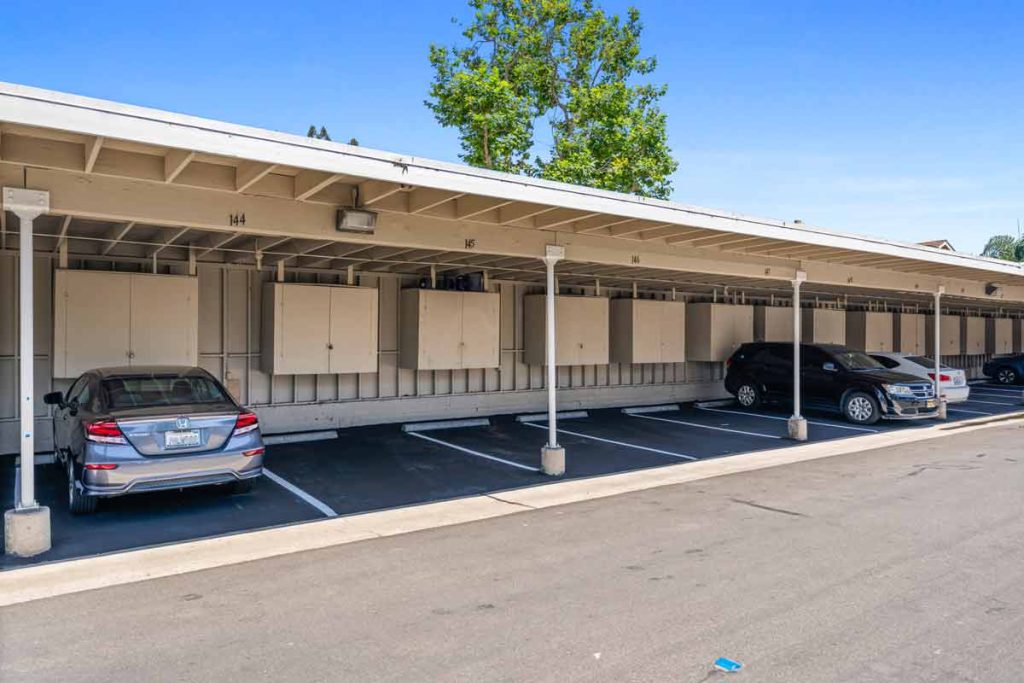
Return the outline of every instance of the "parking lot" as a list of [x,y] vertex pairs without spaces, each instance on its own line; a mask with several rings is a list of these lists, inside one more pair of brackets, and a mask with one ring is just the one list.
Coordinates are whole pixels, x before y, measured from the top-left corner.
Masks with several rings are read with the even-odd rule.
[[[547,423],[539,418],[525,421],[511,415],[493,417],[476,426],[405,431],[400,424],[340,430],[338,439],[271,446],[267,452],[268,476],[260,480],[249,494],[231,495],[214,488],[137,495],[105,500],[95,515],[74,518],[67,511],[64,475],[53,466],[40,465],[37,469],[39,501],[51,508],[53,551],[28,560],[7,555],[0,558],[2,569],[100,554],[301,522],[545,484],[554,481],[539,472],[539,454],[546,437]],[[752,413],[722,402],[641,408],[639,412],[628,409],[604,409],[566,415],[558,424],[560,442],[567,450],[567,478],[590,477],[796,445],[785,438],[787,411],[782,407],[768,407]],[[971,400],[949,408],[950,421],[1021,412],[1021,390],[981,384],[972,386]],[[828,413],[809,413],[809,438],[811,442],[850,438],[884,430],[925,428],[935,422],[881,422],[871,427],[853,426]],[[5,458],[0,469],[0,488],[13,493],[16,474],[13,458]]]

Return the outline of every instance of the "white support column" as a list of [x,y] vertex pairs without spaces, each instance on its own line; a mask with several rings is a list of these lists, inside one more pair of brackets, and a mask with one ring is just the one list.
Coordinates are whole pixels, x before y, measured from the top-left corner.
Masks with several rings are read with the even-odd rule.
[[3,188],[3,209],[19,216],[19,341],[20,485],[16,494],[15,509],[5,512],[5,551],[9,554],[26,557],[39,554],[50,549],[50,524],[48,508],[39,506],[35,499],[34,473],[35,469],[34,438],[34,314],[33,241],[34,219],[49,210],[49,192],[16,188]]
[[802,316],[800,302],[800,286],[806,279],[806,272],[797,270],[795,278],[792,282],[793,288],[793,299],[792,303],[793,313],[793,414],[788,423],[789,438],[799,441],[807,441],[807,421],[801,414],[801,361],[800,354],[802,338]]
[[941,394],[941,337],[940,333],[941,307],[941,296],[945,293],[945,288],[940,286],[934,296],[934,361],[935,365],[934,370],[934,391],[938,407],[937,418],[943,420],[947,419],[947,403],[945,399]]
[[557,288],[554,272],[555,264],[564,258],[565,252],[564,247],[556,245],[546,245],[544,260],[546,270],[546,357],[548,413],[548,442],[542,449],[542,471],[549,476],[562,476],[565,471],[565,449],[558,445],[557,428],[556,387],[557,383],[556,360],[555,299]]

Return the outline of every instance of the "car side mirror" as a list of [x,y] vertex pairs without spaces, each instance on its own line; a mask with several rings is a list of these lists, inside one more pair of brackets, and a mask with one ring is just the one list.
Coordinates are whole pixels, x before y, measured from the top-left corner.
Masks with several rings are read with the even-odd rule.
[[836,372],[837,370],[835,363],[831,362],[825,362],[822,367],[824,371],[829,372]]
[[64,401],[63,392],[58,391],[48,393],[43,396],[43,400],[44,404],[57,406],[62,408],[65,406]]

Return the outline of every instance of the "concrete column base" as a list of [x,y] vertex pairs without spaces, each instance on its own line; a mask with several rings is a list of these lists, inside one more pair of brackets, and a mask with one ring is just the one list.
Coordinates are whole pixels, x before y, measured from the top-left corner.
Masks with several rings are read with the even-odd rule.
[[542,449],[542,471],[545,475],[552,476],[562,476],[565,472],[565,451],[563,447],[551,447],[545,445]]
[[942,420],[946,420],[948,416],[948,401],[944,398],[940,398],[937,411],[936,418]]
[[5,554],[21,557],[31,557],[50,550],[51,544],[50,512],[48,507],[38,506],[37,507],[8,510],[4,512]]
[[806,419],[801,417],[799,418],[792,417],[787,421],[789,438],[798,441],[806,441],[808,438],[808,428]]

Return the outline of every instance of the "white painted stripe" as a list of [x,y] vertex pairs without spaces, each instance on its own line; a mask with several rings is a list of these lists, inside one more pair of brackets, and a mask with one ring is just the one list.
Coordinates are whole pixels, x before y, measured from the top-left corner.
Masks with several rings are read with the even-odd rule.
[[782,439],[782,436],[759,433],[727,428],[696,423],[680,420],[669,419],[643,415],[635,415],[634,417],[645,419],[654,420],[718,431],[734,433],[764,438],[778,439]]
[[410,436],[416,437],[457,450],[464,453],[492,461],[497,462],[517,468],[533,472],[540,472],[539,468],[532,467],[477,451],[470,449],[417,432],[408,432]]
[[947,412],[956,412],[968,414],[985,415],[993,415],[993,413],[980,411],[976,411],[959,408],[955,408],[947,407]]
[[264,445],[272,445],[309,442],[314,441],[329,440],[338,438],[338,430],[322,430],[324,431],[295,433],[264,436],[263,441]]
[[[522,423],[539,422],[546,422],[549,414],[545,413],[538,413],[518,415],[515,420]],[[556,412],[556,419],[560,420],[567,419],[580,419],[589,417],[589,412],[582,410],[578,411],[566,411]]]
[[325,503],[318,499],[264,467],[263,472],[265,476],[321,512],[328,517],[335,517],[339,514]]
[[414,423],[407,423],[402,426],[402,431],[412,433],[423,431],[434,430],[457,428],[478,427],[486,427],[490,426],[489,419],[483,418],[477,418],[475,419],[443,420]]
[[674,404],[666,404],[662,405],[646,406],[623,408],[621,412],[628,415],[679,411],[679,406]]
[[[699,458],[687,455],[639,445],[595,436],[567,430],[557,429],[558,433],[563,433],[578,437],[640,450],[647,451],[692,461],[696,460]],[[529,426],[533,426],[542,429],[548,429],[543,425],[532,423],[524,423]]]
[[1007,389],[992,387],[987,387],[981,388],[976,387],[971,388],[970,395],[978,393],[997,395],[1001,395],[1024,396],[1024,391],[1017,389]]
[[[702,410],[740,415],[784,421],[788,421],[789,418],[778,416],[773,416],[734,410],[729,410],[714,408],[709,408],[701,407]],[[808,424],[812,424],[822,426],[848,430],[872,433],[877,433],[879,430],[872,429],[819,421],[806,420]]]
[[981,404],[992,405],[1013,406],[1018,405],[1017,403],[1001,401],[993,401],[979,400],[971,398],[963,403],[970,404]]

